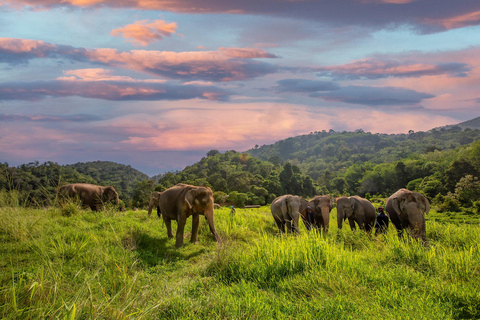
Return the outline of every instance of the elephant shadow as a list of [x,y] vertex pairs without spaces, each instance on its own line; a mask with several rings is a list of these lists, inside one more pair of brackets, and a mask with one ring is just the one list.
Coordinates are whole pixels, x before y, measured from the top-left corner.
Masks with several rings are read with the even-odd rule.
[[137,232],[137,234],[132,236],[136,238],[135,252],[139,260],[150,267],[158,265],[173,264],[179,261],[189,260],[198,256],[205,252],[204,248],[199,247],[199,249],[187,254],[181,250],[176,249],[174,246],[174,242],[167,238],[162,238],[151,236],[150,234],[143,232]]

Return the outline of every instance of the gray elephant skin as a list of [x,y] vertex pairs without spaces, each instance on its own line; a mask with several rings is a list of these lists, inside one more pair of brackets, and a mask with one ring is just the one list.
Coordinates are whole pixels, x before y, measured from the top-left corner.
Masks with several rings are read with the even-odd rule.
[[173,239],[171,220],[177,221],[176,241],[175,245],[178,249],[183,246],[184,230],[186,222],[188,217],[192,216],[192,227],[191,242],[196,244],[200,220],[199,216],[204,215],[209,224],[210,230],[215,237],[216,241],[220,243],[222,242],[215,228],[214,221],[214,206],[213,193],[211,189],[207,187],[203,187],[184,184],[178,184],[166,190],[160,196],[159,205],[167,230],[168,237]]
[[368,200],[357,196],[352,196],[350,197],[340,197],[336,199],[337,207],[337,220],[338,230],[342,229],[343,222],[347,219],[352,230],[356,229],[355,223],[358,224],[359,228],[368,232],[371,231],[375,224],[376,216],[376,212],[375,208],[372,203]]
[[160,196],[162,192],[154,191],[151,196],[150,198],[148,210],[148,216],[150,216],[154,207],[157,209],[157,215],[160,219],[161,213],[161,211],[159,206],[159,202]]
[[92,211],[97,211],[104,208],[104,203],[110,202],[119,205],[119,199],[118,194],[115,189],[111,186],[100,186],[92,184],[80,183],[75,183],[73,184],[68,184],[60,187],[59,191],[62,195],[67,196],[73,198],[78,197],[81,201],[84,206],[90,207]]
[[308,202],[308,206],[312,208],[315,215],[314,225],[318,230],[322,229],[325,233],[329,230],[330,213],[334,206],[332,198],[328,195],[320,195],[316,196]]
[[426,244],[426,233],[425,214],[429,213],[430,205],[428,199],[423,195],[421,193],[415,192],[402,188],[389,197],[386,203],[385,209],[389,216],[391,221],[396,228],[400,237],[402,234],[404,229],[407,229],[413,238],[420,239]]
[[[299,219],[301,215],[303,220],[305,224],[305,213],[307,205],[307,201],[301,197],[289,194],[277,197],[271,204],[271,212],[274,219],[281,233],[285,233],[285,225],[289,232],[299,232]],[[309,229],[309,225],[308,227],[306,223],[307,229]]]

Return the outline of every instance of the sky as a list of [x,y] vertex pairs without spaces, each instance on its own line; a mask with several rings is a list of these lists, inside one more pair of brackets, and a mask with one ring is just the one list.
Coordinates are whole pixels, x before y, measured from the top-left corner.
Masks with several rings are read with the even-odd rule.
[[480,116],[480,1],[474,0],[0,0],[0,161],[15,166],[34,161],[67,164],[100,160],[126,164],[151,176],[173,170],[179,170],[200,160],[210,149],[245,151],[257,145],[269,144],[285,138],[321,130],[352,131],[359,129],[374,133],[405,133],[410,130],[426,131],[435,127],[458,123]]

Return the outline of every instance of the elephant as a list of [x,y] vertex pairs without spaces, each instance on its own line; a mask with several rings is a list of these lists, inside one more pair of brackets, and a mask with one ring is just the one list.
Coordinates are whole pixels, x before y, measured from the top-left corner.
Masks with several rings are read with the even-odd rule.
[[330,213],[334,206],[332,198],[328,195],[319,195],[310,200],[307,205],[312,208],[315,215],[314,226],[318,229],[322,228],[323,232],[327,232],[329,228]]
[[173,238],[171,220],[177,220],[177,225],[176,240],[175,247],[179,248],[183,246],[184,228],[188,217],[192,215],[192,229],[191,242],[196,244],[199,226],[199,215],[204,215],[209,224],[210,230],[218,243],[222,242],[215,228],[214,221],[214,203],[212,190],[208,187],[196,186],[180,183],[166,190],[160,195],[159,204],[163,219],[167,228],[167,234],[169,238]]
[[75,183],[73,184],[68,184],[60,187],[59,192],[65,196],[72,197],[78,197],[81,201],[84,206],[89,206],[92,211],[98,211],[99,209],[104,207],[104,203],[109,202],[115,203],[117,206],[119,203],[119,198],[117,193],[113,186],[100,186],[92,184],[82,183]]
[[[280,232],[285,233],[285,224],[289,232],[299,232],[298,226],[300,215],[307,228],[310,229],[309,225],[307,226],[305,217],[305,213],[307,206],[307,201],[301,197],[289,194],[280,196],[273,200],[271,204],[271,212]],[[293,219],[293,225],[291,224]]]
[[342,229],[343,220],[344,221],[348,218],[349,223],[352,230],[356,230],[355,222],[357,223],[360,229],[370,232],[375,225],[376,215],[376,210],[372,203],[368,200],[357,196],[352,196],[350,197],[340,197],[336,199],[337,207],[337,220],[338,230]]
[[148,210],[148,216],[150,216],[154,207],[158,208],[157,209],[157,215],[160,219],[161,215],[161,211],[159,205],[159,201],[161,193],[162,192],[154,191],[151,196],[150,198]]
[[424,244],[426,243],[426,233],[425,214],[428,214],[430,207],[428,199],[423,195],[421,193],[415,192],[402,188],[400,189],[389,197],[386,203],[385,208],[393,224],[397,230],[400,237],[403,233],[403,229],[407,229],[413,238],[417,239],[421,239]]

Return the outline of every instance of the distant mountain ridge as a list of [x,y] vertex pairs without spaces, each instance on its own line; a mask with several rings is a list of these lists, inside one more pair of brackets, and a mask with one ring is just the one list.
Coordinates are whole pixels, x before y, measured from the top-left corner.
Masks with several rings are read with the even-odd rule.
[[480,117],[479,117],[469,120],[456,124],[452,125],[448,125],[441,128],[443,128],[448,129],[452,127],[458,126],[459,127],[463,129],[461,130],[470,129],[480,129]]

